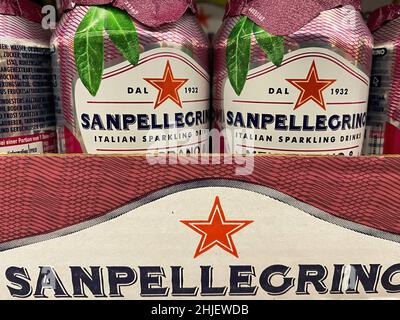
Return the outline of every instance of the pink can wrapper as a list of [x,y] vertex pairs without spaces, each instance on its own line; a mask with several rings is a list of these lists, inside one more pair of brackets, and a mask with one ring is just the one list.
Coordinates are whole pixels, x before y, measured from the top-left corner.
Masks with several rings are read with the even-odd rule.
[[360,0],[302,0],[298,1],[286,0],[231,0],[227,7],[225,17],[235,17],[241,15],[245,15],[266,31],[274,35],[289,35],[298,31],[320,15],[324,11],[346,5],[351,5],[357,10],[361,10]]
[[53,67],[57,81],[57,127],[60,151],[64,153],[117,154],[160,153],[178,153],[193,154],[203,152],[207,143],[205,135],[210,125],[209,73],[208,68],[209,46],[207,37],[194,16],[195,7],[191,0],[173,0],[153,1],[119,0],[113,1],[99,0],[83,1],[63,1],[65,12],[51,41],[54,50]]
[[0,5],[0,54],[1,58],[0,66],[0,154],[13,154],[17,153],[26,154],[56,152],[55,116],[53,98],[53,81],[51,69],[51,61],[49,44],[50,32],[44,30],[41,25],[41,8],[32,2],[25,0],[1,0]]
[[367,131],[365,149],[365,153],[369,155],[394,154],[400,154],[400,5],[390,5],[378,9],[370,15],[368,25],[373,33],[375,41],[373,65],[371,79],[370,100],[368,114]]
[[133,18],[139,22],[149,27],[158,27],[164,24],[176,22],[186,13],[188,9],[195,13],[196,11],[196,6],[193,0],[116,0],[63,0],[62,5],[64,10],[70,10],[79,5],[83,6],[96,5],[111,5],[125,11]]
[[215,65],[213,96],[213,106],[215,113],[215,127],[225,132],[225,151],[236,153],[250,153],[306,154],[310,155],[329,154],[356,156],[361,154],[366,123],[373,39],[360,13],[360,1],[345,0],[329,1],[319,0],[285,1],[269,0],[233,0],[227,7],[225,20],[214,43]]

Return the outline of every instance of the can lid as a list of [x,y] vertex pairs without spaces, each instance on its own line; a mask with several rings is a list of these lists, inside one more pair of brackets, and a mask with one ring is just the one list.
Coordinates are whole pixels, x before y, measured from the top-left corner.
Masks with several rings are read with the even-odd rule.
[[34,22],[40,23],[42,19],[41,7],[38,5],[28,0],[0,0],[0,14],[15,16],[19,16],[27,19]]
[[225,17],[229,17],[245,15],[271,34],[276,35],[289,35],[299,30],[319,15],[323,11],[346,5],[353,5],[356,10],[361,10],[361,0],[231,0],[227,7]]
[[63,10],[70,10],[79,5],[83,6],[98,5],[111,5],[125,11],[136,20],[150,27],[157,27],[164,24],[174,22],[180,19],[189,8],[193,12],[197,11],[193,0],[63,0]]
[[393,5],[388,5],[380,8],[376,10],[372,13],[371,14],[368,20],[368,27],[370,28],[371,32],[373,32],[377,30],[383,26],[384,24],[400,17],[400,5],[391,4]]

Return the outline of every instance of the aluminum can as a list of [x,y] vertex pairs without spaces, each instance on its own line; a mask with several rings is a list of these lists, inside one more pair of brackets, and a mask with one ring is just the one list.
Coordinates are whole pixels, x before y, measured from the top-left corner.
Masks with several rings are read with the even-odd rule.
[[368,155],[395,154],[400,154],[400,5],[391,5],[380,8],[371,14],[368,23],[375,40],[371,81],[370,98],[368,114],[366,140],[365,144],[364,153]]
[[259,154],[266,153],[279,154],[336,155],[357,156],[361,154],[365,133],[373,42],[372,37],[359,11],[361,7],[359,1],[345,0],[326,1],[322,0],[281,1],[265,0],[232,0],[227,7],[224,24],[219,31],[214,45],[215,59],[214,92],[215,127],[224,131],[226,152],[246,154]]
[[64,14],[52,39],[53,57],[53,69],[58,83],[56,93],[57,130],[59,139],[59,148],[62,153],[118,154],[164,153],[169,154],[196,154],[208,151],[208,133],[210,126],[210,82],[208,70],[209,45],[207,37],[195,17],[196,7],[190,0],[130,0],[122,1],[92,0],[63,2]]
[[26,0],[10,0],[0,2],[0,134],[0,154],[31,154],[56,152],[55,121],[55,114],[53,100],[53,81],[51,69],[51,61],[49,44],[50,33],[42,28],[41,23],[42,18],[40,6]]

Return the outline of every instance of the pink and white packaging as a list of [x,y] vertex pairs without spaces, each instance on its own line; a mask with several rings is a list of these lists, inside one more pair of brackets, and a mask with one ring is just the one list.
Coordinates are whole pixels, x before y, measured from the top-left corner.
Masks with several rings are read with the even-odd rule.
[[373,33],[375,42],[374,55],[374,61],[372,71],[370,98],[366,143],[365,148],[365,153],[369,155],[394,154],[400,154],[400,5],[390,5],[381,8],[372,13],[369,19],[368,25]]
[[50,33],[44,30],[41,25],[41,11],[39,6],[30,1],[24,0],[2,0],[0,4],[0,137],[0,153],[5,154],[21,153],[22,154],[56,152],[55,123],[53,96],[53,81],[51,71],[51,62],[49,45]]
[[[55,73],[58,80],[57,104],[59,145],[61,153],[120,154],[133,154],[150,152],[196,154],[207,150],[208,145],[206,135],[210,125],[209,94],[210,82],[208,68],[209,47],[207,37],[194,16],[195,7],[191,0],[138,1],[134,0],[118,1],[64,1],[64,14],[52,39],[52,45],[55,50],[53,62]],[[80,40],[88,29],[87,39],[97,45],[98,49],[81,50]],[[84,59],[98,61],[94,65],[96,82],[90,80],[94,78],[86,71],[94,68],[88,67],[92,62],[85,64]],[[98,30],[89,30],[88,18],[93,18],[94,26],[98,26]],[[103,26],[101,21],[103,14],[108,15]],[[95,57],[99,52],[103,54],[103,58]]]
[[[329,1],[319,0],[285,1],[265,0],[232,0],[228,6],[224,23],[220,30],[214,45],[215,54],[214,97],[213,105],[216,116],[214,126],[225,132],[225,151],[236,153],[259,154],[265,153],[318,155],[325,154],[356,156],[361,154],[365,130],[372,55],[372,37],[360,14],[360,1],[344,0]],[[244,27],[239,31],[241,22]]]

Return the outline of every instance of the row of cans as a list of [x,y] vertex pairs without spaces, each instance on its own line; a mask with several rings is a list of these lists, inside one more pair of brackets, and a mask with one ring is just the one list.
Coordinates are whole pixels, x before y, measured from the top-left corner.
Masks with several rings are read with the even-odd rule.
[[246,154],[372,155],[400,153],[400,17],[400,5],[388,5],[371,14],[368,27],[360,14],[361,6],[360,0],[231,0],[226,7],[224,21],[214,40],[212,54],[208,39],[195,16],[199,12],[193,0],[65,0],[61,2],[63,14],[54,32],[47,31],[43,23],[51,21],[51,16],[44,19],[41,7],[28,0],[13,0],[0,2],[0,153],[43,153],[136,154],[140,153],[191,154],[207,153],[211,151]]

